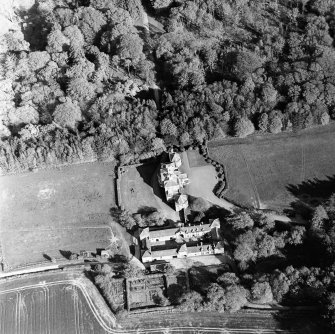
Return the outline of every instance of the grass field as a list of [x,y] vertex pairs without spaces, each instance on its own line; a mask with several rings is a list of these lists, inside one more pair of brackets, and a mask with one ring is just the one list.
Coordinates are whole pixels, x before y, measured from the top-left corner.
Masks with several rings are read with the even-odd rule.
[[35,173],[29,173],[5,176],[0,177],[0,233],[3,256],[7,265],[12,268],[45,260],[43,253],[56,258],[61,258],[60,250],[70,251],[91,250],[108,246],[111,233],[108,224],[110,208],[115,205],[114,164],[109,163],[90,163],[46,170],[42,170]]
[[96,289],[91,282],[83,278],[79,279],[70,274],[59,273],[57,274],[46,274],[31,278],[17,279],[10,282],[0,284],[0,334],[12,334],[16,333],[33,334],[42,334],[46,333],[55,334],[69,334],[73,333],[77,334],[92,333],[100,334],[107,333],[104,328],[115,326],[115,322],[111,313]]
[[190,184],[185,187],[185,193],[192,196],[197,197],[201,197],[214,204],[227,209],[231,209],[232,205],[223,199],[218,198],[213,191],[218,182],[217,174],[214,167],[206,162],[199,152],[195,150],[193,151],[188,151],[181,154],[182,159],[182,163],[181,170],[187,174],[190,180]]
[[158,184],[157,173],[157,168],[159,168],[159,164],[153,164],[145,164],[138,166],[127,166],[123,167],[124,172],[120,176],[120,194],[122,206],[130,212],[133,213],[141,212],[155,209],[162,212],[166,218],[175,221],[179,221],[179,215],[175,212],[173,208],[168,205],[164,199],[164,193]]
[[[330,125],[326,127],[306,130],[296,134],[284,134],[269,136],[262,136],[244,139],[232,139],[220,142],[213,142],[208,145],[210,157],[225,165],[227,173],[229,188],[225,195],[226,199],[242,205],[281,210],[287,208],[291,202],[304,198],[306,190],[310,184],[309,198],[317,193],[318,197],[325,197],[329,195],[329,187],[324,186],[328,179],[333,177],[335,173],[335,125]],[[318,184],[320,186],[317,192]]]

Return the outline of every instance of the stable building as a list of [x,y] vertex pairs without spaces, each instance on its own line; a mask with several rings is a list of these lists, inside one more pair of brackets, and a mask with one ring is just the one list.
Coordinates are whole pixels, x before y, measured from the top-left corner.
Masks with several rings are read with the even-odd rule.
[[144,263],[163,260],[170,260],[174,258],[183,258],[201,256],[216,254],[224,254],[224,248],[223,243],[220,241],[214,244],[210,243],[204,244],[201,242],[200,244],[187,246],[186,242],[180,246],[181,247],[168,249],[158,250],[147,250],[143,253],[142,258],[142,262]]

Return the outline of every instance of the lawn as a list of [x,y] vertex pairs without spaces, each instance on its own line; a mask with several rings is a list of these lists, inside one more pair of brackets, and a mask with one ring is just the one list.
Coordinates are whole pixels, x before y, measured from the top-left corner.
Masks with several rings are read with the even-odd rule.
[[197,150],[189,151],[181,153],[182,161],[181,171],[187,173],[191,184],[185,186],[185,193],[192,196],[197,197],[201,197],[213,204],[223,207],[229,210],[232,206],[224,200],[219,198],[215,195],[213,191],[218,182],[217,173],[212,165],[207,163]]
[[152,164],[145,164],[137,166],[128,166],[122,167],[123,172],[119,174],[119,181],[120,187],[119,192],[119,196],[121,200],[120,206],[122,206],[130,212],[133,213],[158,210],[164,214],[166,218],[175,221],[179,221],[179,214],[171,207],[167,204],[164,197],[165,197],[163,190],[158,186],[157,172],[160,164]]
[[45,261],[44,254],[57,258],[61,257],[60,250],[70,251],[91,250],[108,246],[111,233],[108,223],[110,219],[110,210],[115,204],[114,167],[113,163],[101,163],[97,162],[38,171],[39,172],[4,176],[0,177],[0,209],[1,245],[5,262],[10,268]]
[[[268,136],[260,136],[249,139],[232,139],[218,143],[213,142],[208,145],[210,157],[225,165],[227,173],[229,188],[225,195],[226,199],[244,206],[282,210],[288,208],[293,201],[304,199],[308,198],[309,203],[314,197],[328,197],[334,184],[333,177],[335,173],[335,126],[331,125],[326,127],[307,130],[298,133],[284,134]],[[332,182],[332,187],[328,186]]]

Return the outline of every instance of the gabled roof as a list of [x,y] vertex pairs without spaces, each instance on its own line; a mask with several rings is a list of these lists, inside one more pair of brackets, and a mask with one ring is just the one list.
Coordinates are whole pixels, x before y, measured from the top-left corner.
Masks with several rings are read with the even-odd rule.
[[176,162],[181,161],[181,158],[179,154],[175,152],[171,152],[170,154],[169,152],[169,160],[172,162]]
[[188,202],[188,198],[187,195],[181,194],[179,195],[177,195],[175,201],[177,204],[182,205]]
[[210,220],[210,227],[213,228],[220,228],[220,220],[218,218]]
[[142,240],[148,237],[149,237],[150,233],[149,231],[149,227],[144,228],[142,231],[141,231],[139,236],[140,240]]
[[221,249],[219,250],[224,249],[224,246],[222,242],[220,241],[215,245],[215,249]]
[[148,250],[147,250],[142,254],[142,258],[145,258],[152,257],[152,255],[150,251]]
[[186,244],[185,243],[181,245],[178,250],[177,253],[182,253],[186,252],[186,254],[188,250]]
[[174,227],[172,228],[167,228],[159,230],[154,230],[150,231],[150,238],[157,238],[167,236],[173,236],[179,231],[179,227]]

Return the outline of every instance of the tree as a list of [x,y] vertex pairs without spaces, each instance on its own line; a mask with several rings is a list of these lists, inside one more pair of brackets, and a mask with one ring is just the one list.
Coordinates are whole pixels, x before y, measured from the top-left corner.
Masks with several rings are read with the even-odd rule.
[[38,112],[34,106],[30,105],[25,105],[19,107],[15,109],[11,109],[8,114],[8,118],[9,124],[14,125],[20,125],[33,123],[31,124],[37,124],[39,120],[39,116]]
[[251,228],[254,226],[254,222],[253,220],[248,213],[244,212],[242,212],[232,217],[227,219],[227,221],[232,227],[232,229],[237,231],[239,230],[243,230]]
[[160,124],[161,132],[164,135],[171,135],[176,136],[177,134],[177,127],[173,124],[171,120],[167,118],[164,118]]
[[242,50],[244,51],[239,51],[232,55],[233,61],[234,62],[233,67],[233,72],[236,77],[240,80],[243,81],[245,80],[253,73],[258,69],[262,67],[263,62],[261,58],[255,53],[247,50]]
[[318,122],[319,120],[319,124],[323,125],[327,125],[329,123],[330,119],[330,117],[328,113],[326,112],[322,112],[322,114],[320,116]]
[[207,310],[220,312],[224,312],[225,308],[226,300],[225,295],[225,291],[220,285],[216,283],[212,283],[209,287],[206,296],[206,300],[205,309]]
[[251,297],[253,301],[253,302],[261,304],[267,304],[272,302],[273,301],[273,297],[271,287],[269,283],[267,282],[255,282],[251,288]]
[[273,115],[275,116],[271,117],[268,125],[269,132],[272,133],[276,134],[281,132],[282,128],[282,121],[279,115]]
[[117,52],[120,58],[121,59],[125,60],[129,59],[133,65],[137,64],[145,57],[143,53],[143,46],[144,44],[141,38],[136,34],[125,34],[120,37],[118,44],[117,42]]
[[258,121],[258,127],[260,131],[265,132],[268,130],[268,115],[266,113],[262,113],[259,118]]
[[253,124],[248,118],[244,117],[240,118],[237,118],[234,125],[234,132],[235,136],[243,138],[253,133],[255,129]]
[[154,293],[153,298],[154,303],[161,306],[167,306],[169,304],[169,300],[165,297],[162,290],[160,289],[156,289]]
[[326,308],[325,306],[326,311],[326,315],[331,327],[331,328],[335,328],[335,292],[328,292],[326,296]]
[[136,227],[136,223],[135,220],[131,214],[126,210],[121,210],[117,212],[117,218],[120,225],[124,227],[128,230],[132,230],[135,225]]
[[232,285],[226,289],[225,296],[226,303],[225,306],[227,311],[230,312],[235,312],[241,309],[247,302],[247,296],[248,294],[246,289],[241,286],[237,285]]
[[324,221],[328,219],[329,218],[327,213],[325,209],[322,205],[320,205],[316,207],[313,213],[311,221],[311,229],[316,231],[324,228]]
[[203,307],[202,305],[203,301],[202,297],[198,292],[194,291],[190,291],[183,294],[178,300],[178,308],[182,311],[201,311]]
[[240,280],[239,279],[236,275],[235,273],[231,272],[226,272],[217,278],[217,282],[221,284],[225,288],[230,286],[233,285],[239,284]]
[[303,226],[294,226],[291,231],[287,241],[290,244],[294,245],[298,245],[302,244],[305,238],[306,234],[306,228]]
[[59,125],[63,127],[67,127],[71,129],[75,129],[76,127],[77,122],[81,121],[82,117],[81,115],[81,111],[79,107],[76,103],[72,102],[71,99],[66,99],[66,101],[56,106],[53,116],[54,121]]
[[161,150],[165,150],[166,148],[163,140],[164,139],[160,138],[157,137],[152,140],[152,150],[156,151]]
[[133,264],[129,262],[128,261],[125,265],[123,272],[123,276],[126,278],[139,278],[144,276],[145,275],[144,270]]
[[182,145],[188,145],[190,142],[190,136],[188,132],[186,131],[185,133],[184,131],[180,137],[180,141]]
[[271,281],[270,282],[273,295],[275,300],[280,303],[288,292],[290,288],[290,284],[289,280],[286,275],[278,270],[273,274]]
[[242,267],[242,269],[246,269],[248,265],[248,261],[249,262],[255,258],[255,254],[253,250],[250,247],[250,246],[243,244],[239,244],[241,245],[238,245],[233,254],[235,260],[239,261]]

